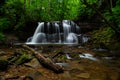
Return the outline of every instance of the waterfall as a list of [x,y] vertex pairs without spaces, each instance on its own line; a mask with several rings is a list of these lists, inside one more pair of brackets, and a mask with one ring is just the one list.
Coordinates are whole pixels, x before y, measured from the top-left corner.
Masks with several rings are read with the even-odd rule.
[[66,39],[66,42],[69,43],[78,43],[78,39],[75,33],[69,33],[69,34]]
[[48,22],[38,22],[38,26],[35,31],[33,36],[27,39],[26,45],[27,44],[45,44],[43,43],[48,44],[78,44],[79,40],[78,35],[80,35],[80,27],[76,25],[73,21],[67,20],[63,20],[62,22],[58,21]]
[[63,21],[63,25],[64,37],[64,42],[67,42],[66,39],[68,35],[71,31],[71,27],[68,22]]
[[[36,29],[32,39],[31,43],[36,43],[37,40],[40,34],[40,32],[41,34],[43,30],[44,31],[43,27],[44,29],[44,22],[40,22],[42,23],[38,22],[38,26],[37,29]],[[38,34],[39,34],[39,35],[38,36]]]

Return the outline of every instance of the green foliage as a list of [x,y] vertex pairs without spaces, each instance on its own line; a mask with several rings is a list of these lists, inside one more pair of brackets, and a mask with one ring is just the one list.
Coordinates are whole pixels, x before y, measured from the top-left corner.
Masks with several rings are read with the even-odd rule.
[[120,9],[119,8],[120,6],[115,6],[117,7],[112,8],[112,15],[110,12],[106,11],[105,14],[105,15],[108,21],[109,20],[110,21],[111,20],[115,20],[116,19],[118,23],[120,19],[119,13],[120,15]]
[[[95,17],[96,19],[96,15],[98,15],[94,10],[84,4],[83,5],[84,1],[85,1],[94,7],[99,10],[100,9],[104,9],[99,11],[101,11],[101,15],[102,13],[108,21],[115,23],[115,27],[117,24],[120,28],[120,18],[119,13],[120,15],[120,8],[119,10],[120,4],[120,0],[114,1],[112,2],[116,2],[116,5],[112,6],[112,8],[110,8],[112,12],[106,8],[104,8],[106,9],[100,8],[104,6],[108,7],[112,4],[109,3],[109,1],[103,0],[4,0],[6,1],[4,5],[1,7],[0,5],[0,12],[2,12],[5,14],[3,15],[2,13],[2,18],[0,15],[0,39],[2,40],[3,36],[4,37],[2,33],[3,31],[3,30],[11,28],[14,30],[16,30],[18,32],[26,32],[25,30],[29,28],[30,29],[32,29],[37,26],[35,24],[40,21],[53,21],[66,19],[75,20],[79,19],[79,20],[83,21],[83,20],[87,21],[90,20],[94,20]],[[103,3],[106,3],[107,1],[108,5],[103,5]],[[22,36],[23,37],[22,33],[20,33]],[[25,1],[27,2],[24,2]]]
[[[93,20],[93,19],[92,16],[93,18],[96,14],[96,12],[89,6],[85,5],[83,0],[80,0],[79,14],[80,20],[86,20],[84,21]],[[86,0],[88,4],[92,5],[93,6],[97,9],[99,9],[101,5],[102,1],[103,0]]]
[[29,54],[29,52],[24,50],[20,50],[20,51],[14,53],[13,57],[14,56],[15,57],[10,58],[9,61],[18,65],[22,64],[31,60],[32,58],[31,54]]
[[[29,16],[30,14],[35,20],[38,16],[39,20],[44,21],[53,21],[67,19],[73,19],[77,18],[79,10],[79,0],[74,1],[76,0],[46,0],[42,1],[44,0],[38,0],[40,1],[36,0],[36,1],[31,0],[31,4],[28,4],[28,2],[26,2],[26,9],[28,14],[29,12]],[[25,0],[27,1],[29,0]]]
[[112,38],[114,37],[115,33],[111,28],[107,27],[106,28],[102,28],[99,30],[94,31],[92,34],[93,35],[92,38],[95,42],[93,43],[100,44],[103,43],[101,44],[106,44],[107,45],[113,41]]
[[[2,5],[1,11],[5,14],[1,16],[4,17],[0,19],[0,29],[1,31],[5,30],[2,28],[14,30],[18,32],[23,32],[23,30],[25,30],[29,27],[30,29],[34,27],[36,27],[36,25],[35,24],[40,21],[53,21],[67,19],[77,19],[77,17],[79,14],[79,0],[49,0],[6,0],[5,4],[4,5],[3,7]],[[25,1],[27,2],[24,2]]]
[[[6,24],[3,24],[7,21],[6,20],[5,18],[0,18],[0,42],[3,42],[5,39],[5,35],[4,37],[2,30],[3,32],[3,29],[7,27]],[[0,14],[1,12],[1,7],[0,9]]]
[[112,8],[113,17],[112,15],[111,19],[115,20],[119,28],[120,28],[120,0],[119,0],[116,2],[116,6]]
[[22,64],[30,60],[31,58],[29,54],[24,53],[18,58],[17,59],[15,62],[15,64],[20,65],[18,64]]
[[0,32],[0,41],[4,42],[3,41],[5,40],[5,35],[4,37],[3,33]]
[[84,19],[87,20],[92,19],[90,18],[94,15],[94,11],[93,10],[86,7],[86,5],[82,4],[81,3],[81,7],[79,9],[79,14],[80,12],[79,16],[83,21]]
[[95,30],[97,31],[92,32],[92,36],[90,42],[90,47],[97,48],[104,48],[117,51],[118,49],[119,51],[120,46],[120,42],[118,41],[118,37],[116,37],[114,30],[109,27],[107,27],[103,28],[105,27],[101,28],[100,30]]
[[3,33],[4,30],[9,28],[9,26],[10,22],[5,18],[1,18],[0,21],[0,41],[2,41],[2,43],[5,39],[5,37]]
[[[116,4],[113,8],[111,5],[111,7],[108,11],[107,9],[105,13],[103,13],[105,17],[108,21],[110,23],[112,23],[110,24],[114,26],[114,32],[115,30],[117,37],[120,33],[120,14],[119,16],[120,12],[120,8],[119,10],[120,5],[118,4],[120,4],[120,0],[119,0],[115,2],[117,3]],[[119,36],[118,39],[120,40]]]
[[16,28],[16,26],[20,25],[18,24],[22,22],[22,18],[24,14],[24,12],[23,3],[19,0],[12,0],[14,1],[8,0],[4,6],[3,9],[4,7],[5,16],[10,22],[11,24],[9,26],[14,28],[12,29]]
[[1,18],[0,21],[0,32],[1,32],[5,29],[9,28],[10,20],[9,22],[7,18]]

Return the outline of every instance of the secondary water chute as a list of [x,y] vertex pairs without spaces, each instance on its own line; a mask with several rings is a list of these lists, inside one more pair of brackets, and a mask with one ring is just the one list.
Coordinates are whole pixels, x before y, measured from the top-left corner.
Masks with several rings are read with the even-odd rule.
[[77,44],[79,43],[79,39],[78,36],[80,33],[80,27],[72,21],[68,20],[62,20],[64,21],[60,21],[46,22],[38,22],[38,26],[35,31],[32,37],[28,38],[26,44]]

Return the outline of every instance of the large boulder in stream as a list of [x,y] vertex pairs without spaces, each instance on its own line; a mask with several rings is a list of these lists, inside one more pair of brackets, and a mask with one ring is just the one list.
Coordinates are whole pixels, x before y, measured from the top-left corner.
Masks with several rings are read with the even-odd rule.
[[14,63],[18,65],[28,62],[32,59],[32,56],[29,52],[29,51],[23,49],[19,49],[15,51],[13,55],[9,60],[11,63]]

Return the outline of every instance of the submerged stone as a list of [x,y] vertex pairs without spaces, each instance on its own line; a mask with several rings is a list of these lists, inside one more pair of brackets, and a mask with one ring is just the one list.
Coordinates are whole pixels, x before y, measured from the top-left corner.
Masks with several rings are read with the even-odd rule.
[[41,79],[43,75],[41,72],[37,71],[33,71],[31,72],[26,74],[26,76],[30,77],[32,80],[41,80]]
[[0,80],[5,80],[5,78],[1,76],[0,75]]
[[85,79],[90,78],[90,74],[88,73],[81,73],[75,76],[78,76],[76,77],[83,78],[87,78]]
[[29,62],[24,64],[27,66],[34,68],[40,68],[41,66],[41,65],[37,59],[35,58],[34,58]]
[[4,51],[0,51],[0,56],[2,56],[6,54]]

